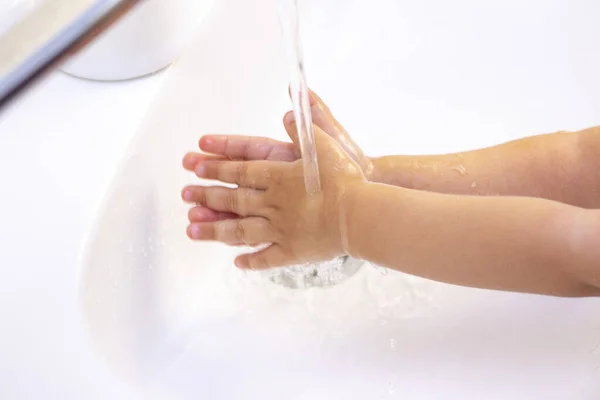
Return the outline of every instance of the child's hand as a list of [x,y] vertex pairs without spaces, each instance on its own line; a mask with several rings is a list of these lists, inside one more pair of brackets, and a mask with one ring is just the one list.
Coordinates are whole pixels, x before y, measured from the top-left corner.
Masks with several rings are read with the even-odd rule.
[[354,142],[350,135],[339,121],[335,117],[329,108],[325,103],[315,92],[311,91],[310,96],[311,111],[313,123],[335,140],[354,160],[361,168],[365,176],[368,180],[372,180],[373,170],[373,163],[370,157],[366,156],[356,142]]
[[[287,143],[268,138],[262,137],[227,135],[210,135],[202,137],[199,143],[200,150],[208,154],[194,153],[189,153],[184,157],[183,165],[186,170],[194,172],[199,163],[209,161],[229,160],[246,161],[266,160],[271,161],[295,161],[301,158],[295,127],[293,125],[293,112],[289,111],[284,117],[284,125],[288,134],[294,143]],[[373,172],[372,160],[366,156],[339,122],[335,118],[330,110],[317,94],[311,91],[311,110],[314,124],[337,141],[340,145],[361,167],[368,180],[372,180]],[[196,206],[189,211],[190,222],[211,222],[226,219],[237,218],[236,214],[219,212],[202,206]]]
[[[203,161],[229,159],[242,161],[257,160],[282,161],[294,161],[300,158],[297,139],[294,132],[287,131],[294,143],[287,143],[268,138],[260,137],[225,135],[210,135],[202,137],[199,143],[200,150],[208,154],[188,153],[185,157],[183,163],[184,168],[193,172],[198,164]],[[336,119],[330,110],[317,94],[311,91],[311,110],[314,124],[338,142],[341,146],[362,168],[365,175],[369,180],[373,169],[371,159],[365,155],[340,123]],[[284,116],[284,125],[289,125],[286,121],[294,117],[291,110]]]
[[[310,262],[325,261],[345,254],[345,194],[349,188],[366,180],[361,168],[334,140],[315,126],[315,138],[317,143],[322,190],[318,195],[307,195],[304,184],[302,160],[293,162],[271,161],[236,161],[213,159],[202,160],[197,166],[196,173],[199,177],[238,185],[238,188],[190,186],[183,190],[184,200],[215,212],[239,216],[239,218],[215,218],[209,221],[190,223],[187,232],[191,239],[206,241],[217,241],[232,245],[249,245],[272,244],[267,248],[256,253],[241,256],[236,259],[237,267],[247,269],[261,269]],[[291,134],[295,131],[293,119],[288,119],[286,127]]]

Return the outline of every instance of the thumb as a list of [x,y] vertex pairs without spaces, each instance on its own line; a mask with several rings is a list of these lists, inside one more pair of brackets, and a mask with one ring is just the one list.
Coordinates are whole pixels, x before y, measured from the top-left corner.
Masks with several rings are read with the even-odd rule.
[[[317,125],[313,124],[313,130],[318,154],[322,153],[329,158],[331,151],[339,153],[345,158],[347,155],[344,150],[336,140],[326,133]],[[301,147],[294,112],[290,110],[284,117],[284,125],[288,135],[297,147],[299,150]]]

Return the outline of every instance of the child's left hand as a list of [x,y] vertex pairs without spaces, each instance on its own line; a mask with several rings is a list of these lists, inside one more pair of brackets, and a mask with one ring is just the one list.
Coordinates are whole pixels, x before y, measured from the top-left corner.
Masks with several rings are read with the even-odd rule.
[[[183,190],[182,196],[185,201],[199,205],[201,209],[211,210],[240,218],[215,218],[209,221],[191,223],[186,231],[192,240],[223,242],[230,245],[250,245],[271,244],[267,248],[256,253],[243,255],[236,259],[236,266],[245,269],[264,269],[302,263],[325,261],[346,254],[345,227],[346,193],[354,185],[364,183],[366,179],[360,167],[331,137],[315,126],[315,134],[321,179],[322,193],[309,196],[305,190],[302,161],[287,162],[277,161],[247,161],[207,160],[199,163],[195,172],[198,177],[238,185],[238,188],[190,186]],[[288,131],[295,130],[294,121],[286,121]]]

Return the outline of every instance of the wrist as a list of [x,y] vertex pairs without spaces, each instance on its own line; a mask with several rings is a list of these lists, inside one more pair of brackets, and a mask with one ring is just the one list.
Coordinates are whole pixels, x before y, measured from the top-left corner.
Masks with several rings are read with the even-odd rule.
[[374,181],[375,170],[374,159],[370,157],[364,156],[360,164],[360,166],[366,179],[370,182]]
[[401,156],[385,156],[371,159],[373,167],[370,182],[379,183],[411,189],[415,189],[414,180],[414,175],[413,171],[415,162],[411,157]]
[[404,231],[403,225],[407,220],[402,217],[405,209],[419,199],[414,196],[421,193],[409,189],[373,182],[364,181],[349,186],[340,205],[340,233],[343,253],[354,258],[375,262],[384,265],[382,261],[388,254],[397,250],[390,250],[388,241]]
[[401,184],[402,179],[402,170],[391,165],[393,161],[388,157],[380,157],[371,159],[372,165],[372,171],[370,181],[377,183],[391,184],[395,186],[406,186]]
[[369,176],[367,177],[370,182],[374,182],[383,183],[384,181],[383,177],[384,175],[384,166],[382,162],[383,158],[370,158],[371,168]]
[[339,227],[341,247],[344,254],[355,258],[360,259],[359,252],[354,244],[352,227],[356,225],[356,221],[359,216],[360,211],[363,200],[371,185],[369,181],[361,181],[361,182],[350,185],[346,190],[340,204],[339,211]]

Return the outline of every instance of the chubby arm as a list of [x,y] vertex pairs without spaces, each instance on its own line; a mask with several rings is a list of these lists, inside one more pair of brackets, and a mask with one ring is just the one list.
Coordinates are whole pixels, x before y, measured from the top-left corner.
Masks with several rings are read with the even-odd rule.
[[463,153],[434,156],[391,156],[373,159],[374,171],[372,179],[377,182],[414,189],[443,193],[497,196],[501,195],[539,197],[554,200],[584,208],[600,208],[600,126],[576,132],[562,132],[535,136],[487,148]]
[[481,288],[562,296],[600,296],[600,211],[583,209],[547,200],[521,197],[484,197],[440,194],[418,191],[374,183],[362,183],[351,188],[346,197],[341,223],[346,251],[353,256],[408,273],[443,282]]

